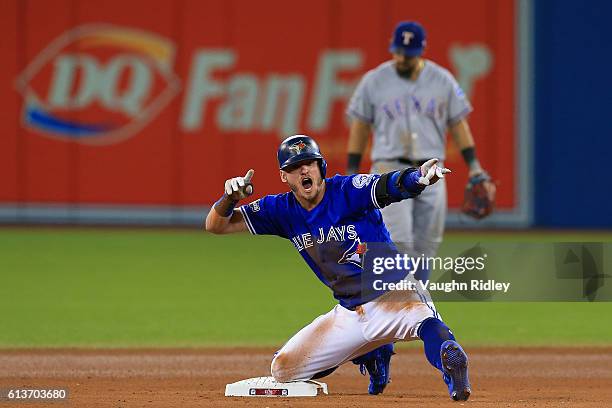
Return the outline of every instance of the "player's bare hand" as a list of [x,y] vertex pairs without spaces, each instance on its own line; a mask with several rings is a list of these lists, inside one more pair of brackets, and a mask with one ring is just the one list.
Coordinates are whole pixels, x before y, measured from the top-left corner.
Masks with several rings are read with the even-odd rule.
[[419,183],[423,185],[431,185],[435,183],[440,179],[444,178],[446,174],[451,173],[450,169],[438,166],[438,160],[436,157],[425,162],[420,168],[421,177],[419,179]]
[[249,196],[253,193],[253,186],[251,180],[254,174],[254,170],[250,168],[244,177],[236,177],[226,180],[225,185],[225,192],[227,196],[234,200],[238,201],[245,198]]

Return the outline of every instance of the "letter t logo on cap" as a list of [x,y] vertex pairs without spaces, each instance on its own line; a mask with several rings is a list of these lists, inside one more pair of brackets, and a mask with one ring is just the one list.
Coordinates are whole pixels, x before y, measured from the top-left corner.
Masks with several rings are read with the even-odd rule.
[[414,36],[414,33],[413,33],[409,31],[404,31],[403,33],[402,31],[403,40],[403,44],[405,45],[409,45],[411,40]]

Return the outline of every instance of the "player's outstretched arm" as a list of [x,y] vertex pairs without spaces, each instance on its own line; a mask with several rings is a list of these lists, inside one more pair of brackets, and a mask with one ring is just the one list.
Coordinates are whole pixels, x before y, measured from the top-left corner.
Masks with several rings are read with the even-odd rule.
[[451,170],[437,165],[439,159],[435,158],[427,161],[419,168],[410,168],[383,174],[377,182],[375,193],[377,203],[381,208],[393,203],[403,200],[413,198],[419,195],[426,187],[431,185],[444,178],[446,174],[451,173]]
[[226,180],[223,195],[213,206],[206,217],[205,227],[207,231],[216,234],[224,234],[247,231],[247,227],[241,212],[235,208],[239,201],[249,196],[253,193],[253,188],[251,180],[255,170],[250,169],[244,177],[236,177]]

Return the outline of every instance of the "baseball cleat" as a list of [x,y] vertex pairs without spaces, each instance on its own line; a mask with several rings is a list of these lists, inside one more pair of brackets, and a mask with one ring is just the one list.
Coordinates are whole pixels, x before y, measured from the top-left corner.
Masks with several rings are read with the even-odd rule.
[[443,378],[448,387],[451,399],[458,401],[466,401],[470,397],[471,391],[468,375],[468,358],[466,354],[459,344],[452,340],[447,340],[442,344],[440,352],[442,364]]
[[367,370],[370,376],[370,382],[368,390],[369,394],[374,395],[382,393],[387,385],[390,381],[390,363],[391,357],[394,353],[394,347],[392,343],[380,347],[353,360],[353,363],[360,365],[360,371],[362,375],[365,375]]

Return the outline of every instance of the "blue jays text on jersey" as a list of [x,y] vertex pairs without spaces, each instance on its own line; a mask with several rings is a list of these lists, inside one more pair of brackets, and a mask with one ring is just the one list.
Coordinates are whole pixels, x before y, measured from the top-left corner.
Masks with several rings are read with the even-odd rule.
[[[316,207],[309,211],[303,208],[291,192],[277,195],[269,195],[239,208],[251,234],[268,235],[276,235],[290,240],[308,265],[322,282],[330,288],[341,305],[350,308],[360,305],[380,296],[383,292],[369,293],[363,279],[364,256],[368,249],[367,243],[384,243],[391,250],[395,250],[383,221],[375,195],[376,185],[380,178],[380,175],[362,174],[349,176],[336,176],[326,179],[326,187],[323,199]],[[398,272],[385,277],[390,283],[400,280],[406,275],[399,276]]]
[[298,251],[301,251],[306,248],[312,247],[314,243],[321,244],[325,242],[336,241],[354,240],[358,237],[353,224],[337,226],[330,226],[327,231],[322,227],[319,228],[316,238],[309,232],[292,237],[291,240]]

